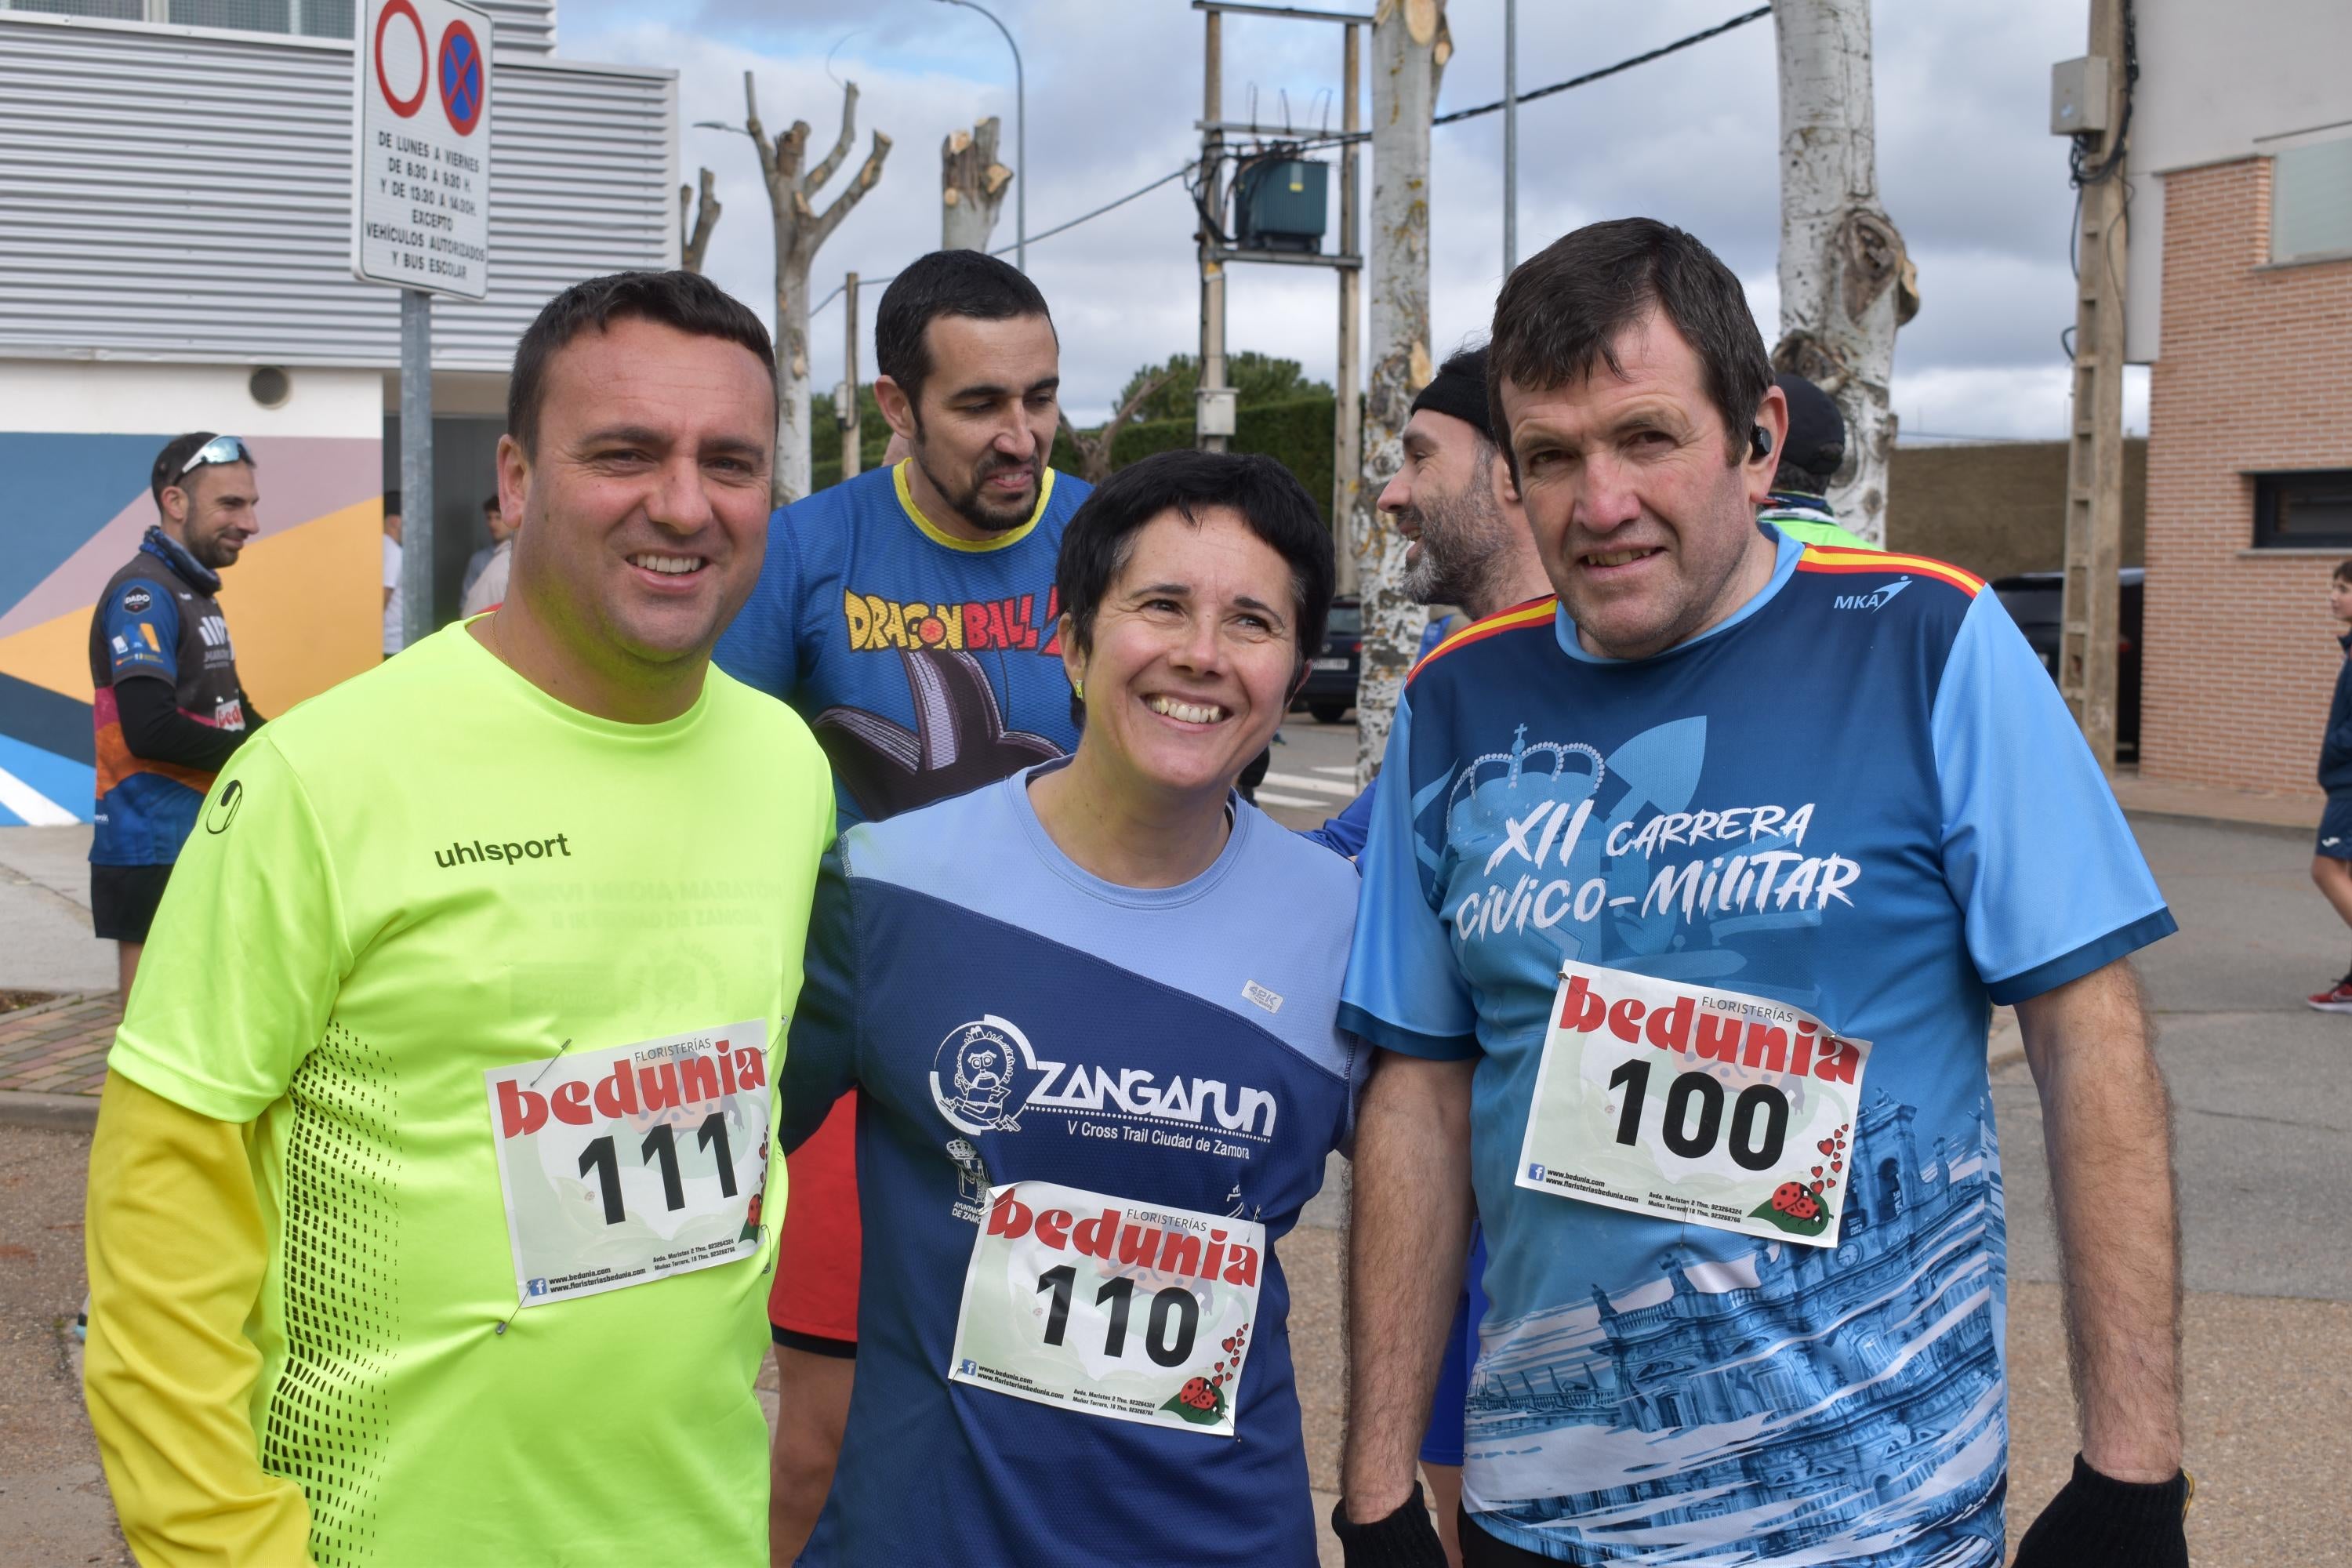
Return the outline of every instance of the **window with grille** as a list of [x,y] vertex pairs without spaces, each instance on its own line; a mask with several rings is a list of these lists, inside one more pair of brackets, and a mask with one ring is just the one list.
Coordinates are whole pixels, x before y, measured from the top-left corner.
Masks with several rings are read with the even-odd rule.
[[2335,469],[2252,474],[2255,488],[2255,524],[2253,542],[2256,548],[2352,548],[2352,469]]

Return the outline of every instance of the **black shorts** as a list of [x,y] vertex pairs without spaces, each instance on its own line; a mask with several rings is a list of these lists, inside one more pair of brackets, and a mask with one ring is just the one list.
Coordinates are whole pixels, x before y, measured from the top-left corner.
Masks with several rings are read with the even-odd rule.
[[2329,795],[2317,832],[2315,852],[2319,858],[2352,861],[2352,795]]
[[90,867],[93,923],[96,937],[143,944],[173,868],[171,865],[113,866],[94,864]]

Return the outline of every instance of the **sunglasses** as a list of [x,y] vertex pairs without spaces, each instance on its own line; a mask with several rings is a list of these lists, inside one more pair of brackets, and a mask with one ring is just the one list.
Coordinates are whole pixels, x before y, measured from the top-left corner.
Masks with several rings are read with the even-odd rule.
[[175,482],[204,465],[250,463],[254,460],[244,442],[237,437],[223,435],[209,440],[192,455],[174,477]]

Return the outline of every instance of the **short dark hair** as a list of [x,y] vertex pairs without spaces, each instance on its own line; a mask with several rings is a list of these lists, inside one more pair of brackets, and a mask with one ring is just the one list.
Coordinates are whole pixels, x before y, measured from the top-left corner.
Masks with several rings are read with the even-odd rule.
[[642,318],[691,334],[733,342],[753,353],[768,372],[772,385],[776,360],[767,329],[749,309],[703,276],[677,269],[625,271],[587,279],[567,288],[549,300],[518,342],[509,383],[507,430],[529,455],[534,451],[538,419],[544,398],[546,368],[556,353],[587,331],[604,331],[615,321]]
[[1487,388],[1496,440],[1517,477],[1517,460],[1499,392],[1505,378],[1525,388],[1550,389],[1592,375],[1601,364],[1622,374],[1612,341],[1654,310],[1668,321],[1692,347],[1702,365],[1706,392],[1724,420],[1732,464],[1745,459],[1756,414],[1772,383],[1772,372],[1758,326],[1736,275],[1710,250],[1688,232],[1651,218],[1627,218],[1591,224],[1562,237],[1512,271],[1497,300],[1488,354]]
[[886,289],[877,313],[875,328],[876,363],[878,374],[891,378],[906,394],[911,405],[919,404],[921,386],[932,369],[927,341],[928,325],[940,316],[960,316],[986,321],[1003,321],[1034,315],[1052,321],[1044,296],[1025,275],[1005,262],[976,250],[957,249],[930,252],[899,271]]
[[2336,582],[2352,583],[2352,559],[2347,559],[2338,563],[2334,570],[2332,580]]
[[482,503],[482,510],[487,513],[498,510],[500,506],[500,500],[498,494],[494,492],[486,498]]
[[1297,658],[1302,662],[1319,651],[1337,575],[1333,541],[1311,497],[1285,466],[1265,455],[1219,453],[1181,448],[1147,456],[1114,473],[1080,505],[1065,528],[1055,580],[1060,609],[1071,617],[1074,639],[1081,651],[1091,647],[1091,630],[1102,600],[1131,556],[1135,537],[1150,522],[1171,509],[1196,528],[1205,509],[1229,507],[1290,566],[1297,615]]
[[383,494],[383,510],[387,515],[403,515],[402,503],[402,492],[397,489],[390,489]]
[[195,431],[176,437],[164,446],[155,458],[151,474],[151,491],[160,515],[162,510],[161,497],[164,489],[180,484],[183,468],[199,449],[216,437],[217,432]]

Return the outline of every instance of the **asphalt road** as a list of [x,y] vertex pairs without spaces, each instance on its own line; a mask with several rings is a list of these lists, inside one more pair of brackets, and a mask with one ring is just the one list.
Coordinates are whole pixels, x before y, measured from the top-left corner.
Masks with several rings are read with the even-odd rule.
[[[2200,1482],[2190,1533],[2197,1562],[2313,1568],[2352,1563],[2352,1466],[2342,1439],[2352,1427],[2352,1250],[2343,1244],[2342,1209],[2352,1197],[2352,1019],[2310,1013],[2299,999],[2341,973],[2352,943],[2307,882],[2308,840],[2271,831],[2142,818],[2134,824],[2184,929],[2141,959],[2175,1101],[2185,1250],[2189,1465]],[[79,1205],[86,1137],[0,1126],[0,1564],[121,1563],[64,1331],[81,1296]],[[2074,1445],[2036,1096],[2021,1063],[1995,1074],[2011,1241],[2012,1539],[2063,1481]],[[1294,1291],[1293,1333],[1315,1486],[1333,1486],[1340,1412],[1340,1169],[1328,1194],[1284,1252]],[[1269,809],[1291,826],[1308,826],[1346,804],[1354,731],[1299,717],[1289,725],[1266,789]],[[0,834],[0,868],[40,857],[11,852]]]

